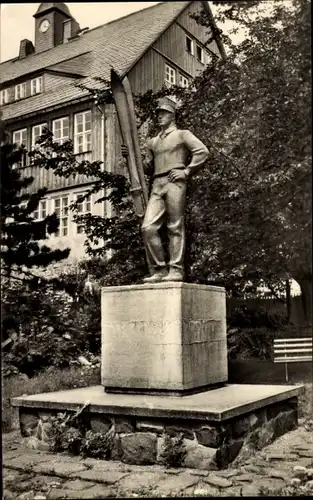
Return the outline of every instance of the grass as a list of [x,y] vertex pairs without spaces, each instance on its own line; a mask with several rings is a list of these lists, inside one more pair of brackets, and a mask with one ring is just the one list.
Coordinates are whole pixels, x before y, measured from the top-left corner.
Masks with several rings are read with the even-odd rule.
[[9,430],[13,427],[14,421],[14,408],[11,407],[10,399],[17,396],[36,394],[91,386],[100,384],[100,369],[92,369],[87,370],[77,366],[65,369],[50,368],[38,375],[29,379],[23,375],[16,375],[2,379],[2,429],[4,432]]

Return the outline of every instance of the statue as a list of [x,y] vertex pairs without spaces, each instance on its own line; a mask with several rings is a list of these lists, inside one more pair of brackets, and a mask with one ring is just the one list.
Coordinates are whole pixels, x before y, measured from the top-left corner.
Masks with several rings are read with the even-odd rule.
[[[177,129],[175,118],[176,111],[175,104],[171,101],[163,99],[158,106],[158,123],[162,132],[147,141],[147,159],[144,165],[145,170],[153,167],[153,183],[150,196],[141,228],[149,267],[151,275],[143,279],[144,283],[151,283],[177,281],[183,281],[184,277],[185,231],[184,217],[187,181],[193,173],[202,167],[209,153],[205,145],[189,131]],[[165,220],[167,225],[169,244],[169,271],[166,264],[159,230]],[[122,146],[122,156],[128,157],[128,150],[126,146]]]

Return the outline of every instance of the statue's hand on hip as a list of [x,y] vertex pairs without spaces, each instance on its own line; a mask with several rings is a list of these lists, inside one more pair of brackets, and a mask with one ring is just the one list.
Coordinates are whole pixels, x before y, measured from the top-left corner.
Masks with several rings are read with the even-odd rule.
[[181,180],[186,180],[186,174],[184,170],[182,170],[174,169],[170,171],[168,175],[168,181],[171,182],[175,182]]

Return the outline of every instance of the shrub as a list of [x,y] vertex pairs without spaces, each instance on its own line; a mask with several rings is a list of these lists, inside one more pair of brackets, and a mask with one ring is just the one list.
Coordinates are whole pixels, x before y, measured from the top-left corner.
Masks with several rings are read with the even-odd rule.
[[100,316],[100,293],[95,291],[91,293],[82,288],[82,276],[80,286],[71,288],[68,276],[65,285],[69,290],[56,290],[52,284],[39,284],[38,290],[12,284],[5,292],[2,304],[2,316],[3,338],[9,340],[9,344],[3,352],[2,374],[6,376],[19,372],[32,376],[38,373],[47,367],[52,366],[63,368],[69,367],[80,355],[99,354],[100,350],[101,325]]
[[274,339],[272,330],[263,327],[261,328],[246,328],[242,329],[234,328],[229,330],[227,335],[228,355],[229,359],[246,359],[254,357],[262,360],[271,359]]
[[241,305],[230,312],[227,313],[227,324],[230,328],[234,327],[241,328],[267,328],[271,330],[276,330],[287,325],[288,322],[287,313],[276,311],[268,311],[265,307],[255,308],[248,307],[245,305]]

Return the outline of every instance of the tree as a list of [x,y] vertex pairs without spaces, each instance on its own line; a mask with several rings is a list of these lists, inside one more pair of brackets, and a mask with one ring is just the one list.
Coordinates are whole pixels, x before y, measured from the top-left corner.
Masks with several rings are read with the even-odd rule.
[[[300,284],[307,321],[311,320],[310,294],[312,287],[311,244],[311,107],[310,4],[308,0],[293,0],[289,3],[273,2],[271,12],[261,12],[263,1],[227,2],[221,16],[244,26],[248,36],[235,46],[224,36],[229,46],[227,61],[220,61],[214,56],[202,74],[195,78],[188,90],[174,87],[136,97],[139,124],[155,116],[157,98],[174,93],[182,103],[178,119],[179,126],[191,129],[208,147],[211,153],[206,166],[190,183],[186,218],[188,247],[187,256],[187,280],[192,282],[223,284],[227,289],[240,292],[249,281],[256,285],[262,281],[274,287],[290,277]],[[95,175],[99,178],[90,190],[95,193],[105,188],[107,194],[97,201],[108,199],[114,208],[114,217],[102,219],[92,216],[76,217],[86,224],[88,254],[99,257],[102,264],[102,273],[106,272],[106,284],[128,284],[140,279],[144,266],[144,255],[139,230],[139,224],[134,215],[128,193],[129,184],[126,178],[100,171],[98,165],[85,163],[78,166],[70,163],[66,165],[52,166],[59,175],[70,175],[77,170],[90,176]],[[196,20],[205,26],[211,25],[206,13],[202,12]],[[101,260],[109,249],[114,250],[112,258]]]
[[34,193],[28,192],[34,177],[23,177],[19,168],[16,167],[26,153],[25,149],[9,143],[3,134],[1,146],[1,222],[1,246],[2,274],[5,278],[32,279],[31,269],[35,267],[44,268],[52,262],[56,262],[68,257],[70,249],[62,250],[53,250],[41,241],[57,230],[59,222],[55,214],[49,215],[41,220],[35,220],[34,214],[47,189],[41,189]]

